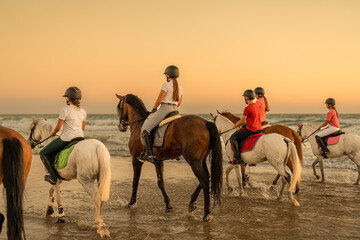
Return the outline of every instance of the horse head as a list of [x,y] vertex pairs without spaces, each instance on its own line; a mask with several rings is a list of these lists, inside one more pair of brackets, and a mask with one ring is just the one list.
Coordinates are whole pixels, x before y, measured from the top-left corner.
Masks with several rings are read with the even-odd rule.
[[31,122],[29,127],[30,131],[30,133],[29,137],[27,141],[33,150],[40,142],[43,139],[48,136],[53,128],[53,124],[51,122],[47,121],[48,117],[47,117],[43,119],[37,119],[33,117],[32,118],[32,122]]
[[120,132],[126,132],[127,130],[128,125],[126,123],[127,117],[126,104],[125,105],[126,96],[123,96],[116,94],[116,97],[120,100],[117,107],[119,117],[119,121],[118,128]]

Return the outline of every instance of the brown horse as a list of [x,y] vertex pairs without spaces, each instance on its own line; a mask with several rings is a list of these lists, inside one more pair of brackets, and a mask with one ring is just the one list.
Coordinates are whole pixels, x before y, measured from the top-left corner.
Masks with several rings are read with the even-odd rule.
[[[182,155],[191,167],[195,175],[200,183],[191,197],[189,205],[189,212],[192,212],[196,207],[195,202],[202,188],[204,195],[204,215],[203,220],[208,221],[210,217],[210,196],[209,177],[211,180],[211,193],[215,203],[220,203],[221,199],[222,175],[223,171],[222,164],[222,152],[221,143],[218,131],[214,123],[205,120],[197,116],[189,115],[177,119],[170,123],[165,134],[165,141],[163,146],[158,148],[153,148],[153,152],[156,157],[155,166],[157,174],[158,186],[162,192],[166,206],[167,213],[172,210],[169,198],[164,188],[163,171],[163,160],[174,159]],[[117,98],[120,99],[118,106],[119,120],[119,130],[124,133],[129,125],[131,134],[129,141],[129,150],[132,156],[132,162],[134,174],[133,179],[133,186],[132,197],[127,207],[133,206],[136,202],[136,197],[139,180],[143,163],[137,160],[144,148],[140,141],[140,131],[145,119],[149,114],[144,104],[141,99],[134,95],[130,94],[122,96],[116,94]],[[211,176],[207,167],[206,160],[211,151]]]
[[[300,161],[301,166],[303,166],[303,158],[301,140],[298,133],[290,128],[286,126],[280,125],[273,125],[275,126],[270,126],[265,128],[264,130],[264,134],[277,133],[290,139],[293,141],[296,147],[298,155],[299,155]],[[227,118],[232,122],[234,123],[234,124],[240,120],[240,118],[227,111],[220,112],[217,110],[218,113],[223,116]],[[279,173],[275,179],[274,178],[273,185],[276,185],[278,180],[280,177]],[[291,161],[287,161],[287,165],[291,170],[292,172],[292,166]],[[299,190],[297,186],[296,191],[297,193]],[[244,172],[244,168],[242,168],[243,174]]]
[[[7,230],[8,239],[17,240],[25,238],[25,235],[23,219],[23,209],[22,205],[23,197],[23,193],[26,181],[30,168],[32,157],[32,151],[26,140],[17,132],[11,129],[3,127],[0,127],[0,183],[3,183],[6,191],[7,207],[7,220],[8,232]],[[0,222],[0,233],[2,225],[3,221]],[[3,215],[1,220],[4,220]]]

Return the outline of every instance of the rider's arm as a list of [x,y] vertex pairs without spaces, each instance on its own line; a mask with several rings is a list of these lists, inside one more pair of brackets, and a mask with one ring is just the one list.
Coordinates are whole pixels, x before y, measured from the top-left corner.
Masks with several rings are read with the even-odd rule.
[[82,124],[82,129],[84,132],[85,128],[85,121],[83,121]]
[[182,102],[183,95],[181,95],[180,99],[177,105],[179,108]]
[[329,123],[330,122],[326,120],[318,129],[319,130],[323,127],[327,126]]
[[245,123],[246,123],[247,116],[245,115],[243,115],[239,121],[233,125],[233,129],[234,128],[238,127],[244,124]]
[[157,108],[161,103],[166,94],[166,91],[162,90],[161,90],[159,94],[158,98],[155,103],[153,108]]
[[60,131],[61,128],[64,122],[64,120],[60,119],[58,119],[58,122],[56,126],[50,135],[50,136],[54,137],[52,136],[55,136],[58,131]]

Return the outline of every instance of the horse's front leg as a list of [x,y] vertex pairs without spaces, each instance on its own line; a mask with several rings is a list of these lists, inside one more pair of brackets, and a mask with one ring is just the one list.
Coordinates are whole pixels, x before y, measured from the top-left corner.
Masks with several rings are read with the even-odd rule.
[[55,184],[56,197],[58,208],[58,219],[57,223],[64,223],[65,221],[65,215],[64,210],[62,206],[62,202],[60,186],[61,181],[62,180],[58,179],[56,185]]
[[318,179],[321,178],[317,175],[316,168],[315,167],[318,162],[319,162],[318,158],[316,158],[316,160],[312,163],[313,173],[317,180]]
[[238,163],[235,167],[235,170],[239,186],[240,194],[240,196],[243,196],[243,192],[244,192],[243,188],[242,175],[242,171],[238,168],[240,168],[240,166]]
[[163,176],[163,171],[164,165],[162,160],[161,162],[157,162],[154,164],[156,169],[157,175],[158,186],[160,189],[163,195],[165,204],[166,204],[166,212],[171,212],[173,209],[171,205],[170,204],[170,200],[165,190]]
[[53,186],[52,185],[49,191],[49,200],[47,209],[46,216],[51,216],[54,212],[53,203],[54,205],[54,193],[55,191]]
[[234,164],[233,166],[232,164],[228,166],[226,170],[226,184],[228,192],[231,193],[233,190],[234,189],[230,186],[229,181],[229,175],[231,171],[234,167]]
[[322,158],[318,158],[320,159],[318,160],[321,172],[322,179],[321,182],[324,182],[325,180],[324,172],[323,159]]
[[133,157],[132,164],[133,162],[133,177],[132,194],[131,199],[127,206],[129,208],[130,208],[134,206],[136,202],[137,192],[139,182],[143,163],[137,160],[137,157]]

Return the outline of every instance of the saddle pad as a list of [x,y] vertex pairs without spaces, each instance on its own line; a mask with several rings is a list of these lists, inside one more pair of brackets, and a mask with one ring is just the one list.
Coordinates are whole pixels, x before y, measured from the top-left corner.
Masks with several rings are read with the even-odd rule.
[[159,123],[159,127],[160,127],[175,120],[182,117],[180,116],[182,115],[176,115],[165,119]]
[[61,169],[67,166],[68,158],[72,151],[75,146],[76,145],[72,145],[72,146],[61,151],[58,157],[54,166],[55,169]]
[[328,138],[327,143],[327,145],[332,145],[337,143],[338,142],[341,135],[337,135],[339,136],[336,136]]
[[248,137],[245,141],[241,149],[241,152],[252,150],[252,149],[255,145],[258,139],[263,135],[266,135],[263,133],[257,133],[259,134],[255,134]]
[[[162,147],[164,142],[164,137],[167,129],[170,123],[168,123],[160,127],[156,127],[153,131],[152,129],[151,135],[153,138],[153,147]],[[145,146],[145,143],[143,137],[140,138],[142,144]]]

